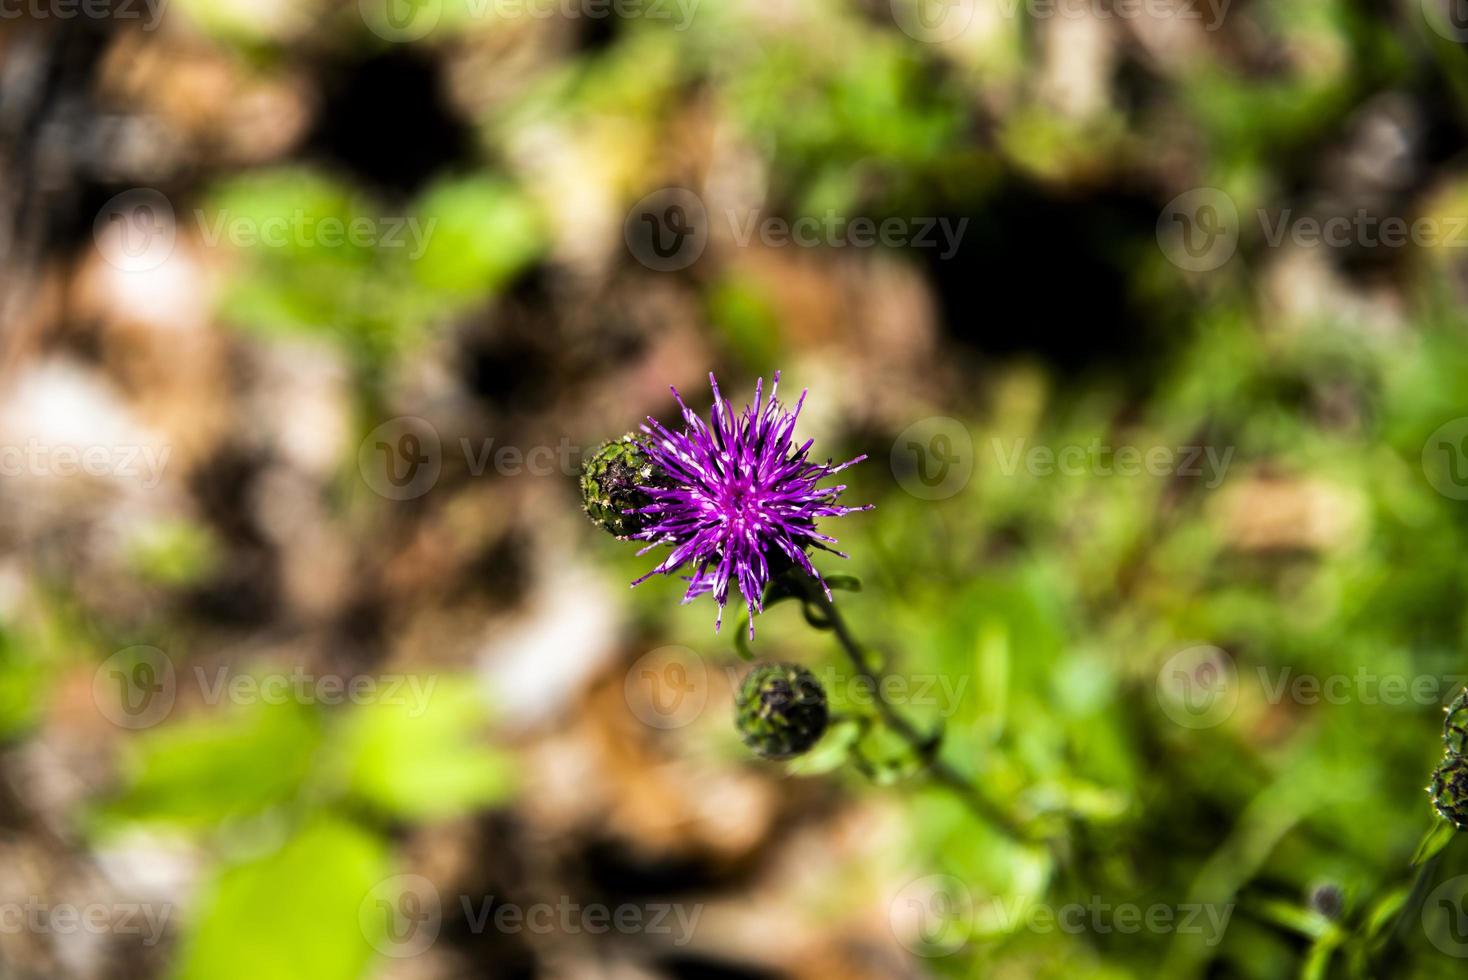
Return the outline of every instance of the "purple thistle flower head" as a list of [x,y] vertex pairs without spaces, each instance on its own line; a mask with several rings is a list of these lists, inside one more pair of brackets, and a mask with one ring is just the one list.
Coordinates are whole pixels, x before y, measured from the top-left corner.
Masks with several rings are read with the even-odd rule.
[[807,392],[803,392],[792,412],[777,401],[779,375],[777,371],[767,400],[763,394],[763,378],[756,384],[755,403],[737,415],[722,398],[714,375],[709,376],[714,398],[709,424],[687,407],[676,389],[671,389],[682,411],[684,429],[673,432],[651,418],[641,428],[647,436],[646,454],[672,485],[639,487],[653,502],[632,512],[645,515],[648,525],[633,537],[651,542],[639,555],[662,543],[674,549],[657,567],[631,584],[635,586],[657,574],[671,574],[690,563],[693,567],[684,603],[712,590],[719,609],[715,629],[719,629],[731,582],[736,583],[748,609],[750,637],[754,632],[754,614],[762,609],[763,590],[773,576],[792,565],[818,581],[829,599],[831,591],[806,556],[806,548],[815,547],[847,558],[831,547],[837,540],[817,531],[816,520],[872,508],[839,506],[837,499],[846,486],[817,487],[822,480],[866,458],[865,454],[840,465],[813,463],[807,458],[813,439],[795,447],[792,434]]

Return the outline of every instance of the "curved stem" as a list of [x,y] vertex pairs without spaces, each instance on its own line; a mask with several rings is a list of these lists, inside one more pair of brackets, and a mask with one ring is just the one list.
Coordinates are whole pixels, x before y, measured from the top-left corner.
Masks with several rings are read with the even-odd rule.
[[1036,838],[1010,814],[989,799],[961,773],[938,756],[938,740],[922,732],[887,701],[879,675],[868,663],[862,647],[841,613],[815,580],[802,575],[790,577],[798,581],[802,599],[818,608],[861,679],[865,681],[874,693],[874,704],[883,723],[909,745],[935,783],[954,793],[979,818],[995,826],[1013,840],[1034,843]]

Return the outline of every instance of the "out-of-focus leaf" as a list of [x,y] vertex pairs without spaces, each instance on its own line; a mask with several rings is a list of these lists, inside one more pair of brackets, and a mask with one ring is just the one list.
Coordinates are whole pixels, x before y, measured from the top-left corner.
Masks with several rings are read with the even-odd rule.
[[424,287],[447,296],[476,296],[494,292],[546,248],[546,237],[542,218],[530,200],[512,184],[488,176],[445,181],[430,188],[419,203],[415,216],[422,234],[421,255],[410,255],[414,278]]
[[714,288],[708,300],[710,322],[720,330],[730,346],[750,370],[760,372],[773,370],[777,365],[780,348],[780,326],[776,308],[758,283],[742,279],[731,279]]
[[44,661],[31,652],[24,651],[18,636],[0,627],[0,738],[6,737],[28,725],[44,700],[42,693],[49,672]]
[[354,709],[344,720],[334,748],[339,769],[335,776],[349,795],[388,815],[409,819],[430,819],[450,816],[502,801],[512,788],[510,759],[486,742],[489,717],[481,691],[469,679],[426,675],[417,677],[418,687],[405,683],[399,697],[385,697]]
[[854,719],[833,723],[820,741],[811,751],[789,762],[786,767],[788,774],[796,776],[815,776],[834,771],[847,761],[862,731],[862,725]]
[[179,980],[352,980],[362,976],[374,953],[359,921],[359,905],[388,871],[385,843],[382,839],[347,822],[322,817],[302,829],[279,850],[258,859],[223,869],[206,889],[196,921],[187,928],[174,977]]
[[185,521],[160,521],[142,527],[130,543],[130,562],[141,577],[165,585],[181,585],[196,581],[209,572],[217,559],[217,546],[208,529],[198,524]]
[[310,773],[320,737],[319,724],[311,711],[297,704],[274,705],[258,703],[197,719],[172,723],[138,736],[130,748],[125,791],[100,812],[105,820],[154,821],[189,828],[210,828],[229,818],[252,815],[295,798]]
[[1424,836],[1412,860],[1413,867],[1420,866],[1444,850],[1455,838],[1458,832],[1458,828],[1448,821],[1435,816],[1433,826]]

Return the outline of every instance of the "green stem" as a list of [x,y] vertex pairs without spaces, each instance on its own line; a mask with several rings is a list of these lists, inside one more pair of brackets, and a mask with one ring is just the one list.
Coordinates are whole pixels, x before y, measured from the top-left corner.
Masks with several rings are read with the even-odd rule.
[[954,793],[979,818],[995,826],[1014,841],[1037,842],[1037,838],[1006,811],[989,799],[961,773],[938,756],[938,740],[922,732],[887,701],[879,673],[870,666],[860,644],[844,617],[817,582],[808,576],[793,576],[789,579],[796,583],[805,602],[817,608],[856,670],[857,674],[874,693],[874,705],[883,723],[910,747],[935,783]]

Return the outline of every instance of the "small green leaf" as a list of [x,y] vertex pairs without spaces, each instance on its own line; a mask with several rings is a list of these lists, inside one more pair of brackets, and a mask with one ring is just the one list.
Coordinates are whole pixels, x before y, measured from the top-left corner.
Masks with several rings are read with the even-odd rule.
[[1398,915],[1406,903],[1410,895],[1410,888],[1402,887],[1392,891],[1375,904],[1366,919],[1362,932],[1368,941],[1375,939],[1395,923]]
[[1412,867],[1418,867],[1438,854],[1449,844],[1453,841],[1457,833],[1457,828],[1445,819],[1435,818],[1434,825],[1423,837],[1412,860]]

